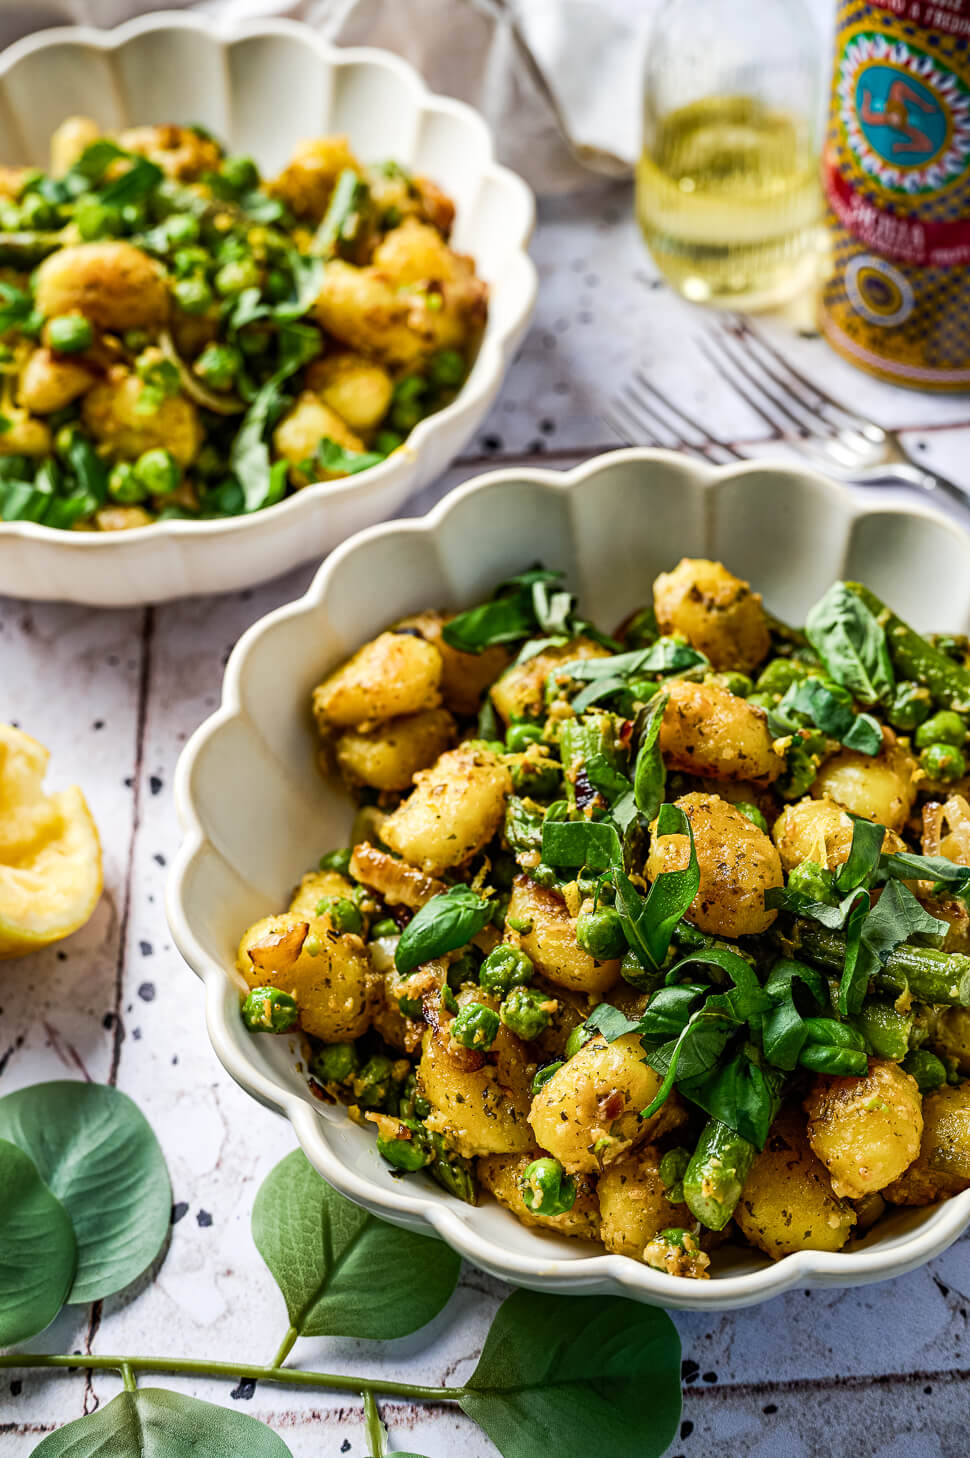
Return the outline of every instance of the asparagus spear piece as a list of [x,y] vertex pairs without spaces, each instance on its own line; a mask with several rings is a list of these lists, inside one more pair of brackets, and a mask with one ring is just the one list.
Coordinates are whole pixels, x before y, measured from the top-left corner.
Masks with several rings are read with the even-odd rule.
[[721,1231],[732,1216],[757,1152],[755,1146],[717,1119],[711,1118],[702,1132],[683,1178],[684,1199],[695,1218],[712,1230]]
[[18,232],[0,233],[0,265],[23,269],[30,269],[68,242],[68,233],[58,231],[42,232],[24,231]]
[[[933,948],[903,943],[893,951],[873,980],[880,989],[897,997],[908,991],[915,1001],[928,1004],[970,1007],[970,956],[956,953],[944,953]],[[797,918],[784,942],[790,950],[823,967],[842,972],[845,960],[845,939],[840,933],[829,930],[806,918]]]
[[859,598],[884,627],[891,659],[899,677],[925,684],[938,704],[964,714],[970,713],[970,672],[935,648],[929,641],[906,624],[863,584],[848,581],[845,586]]

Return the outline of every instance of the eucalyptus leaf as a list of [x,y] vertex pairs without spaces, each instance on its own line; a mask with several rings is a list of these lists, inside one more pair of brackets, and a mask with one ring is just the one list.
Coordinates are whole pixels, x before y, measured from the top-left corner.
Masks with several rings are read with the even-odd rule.
[[77,1242],[77,1268],[67,1300],[83,1304],[112,1294],[130,1284],[151,1264],[167,1237],[170,1222],[171,1190],[164,1158],[155,1135],[136,1105],[122,1092],[106,1085],[56,1080],[22,1089],[0,1099],[0,1137],[18,1145],[35,1163],[40,1175],[68,1212]]
[[291,1326],[301,1335],[335,1335],[362,1338],[387,1339],[409,1334],[428,1323],[447,1303],[457,1283],[461,1258],[439,1240],[414,1234],[381,1221],[337,1194],[317,1173],[299,1149],[282,1160],[268,1175],[257,1194],[252,1216],[252,1232],[256,1246],[283,1293]]
[[613,1458],[661,1458],[676,1434],[681,1412],[680,1342],[670,1317],[658,1309],[616,1297],[577,1298],[518,1291],[506,1299],[495,1317],[480,1360],[459,1402],[464,1412],[483,1428],[505,1458],[532,1458],[548,1452],[558,1458],[588,1458],[595,1453]]
[[69,1423],[46,1437],[33,1451],[32,1458],[292,1458],[291,1451],[277,1434],[253,1417],[168,1390],[146,1387],[124,1392],[94,1412]]
[[68,1295],[76,1264],[76,1246],[72,1225],[64,1207],[43,1182],[32,1160],[15,1144],[0,1139],[0,1347],[10,1346],[40,1332],[56,1317]]
[[478,896],[463,882],[429,899],[405,927],[395,950],[395,965],[400,975],[406,975],[420,965],[464,946],[492,920],[494,904]]

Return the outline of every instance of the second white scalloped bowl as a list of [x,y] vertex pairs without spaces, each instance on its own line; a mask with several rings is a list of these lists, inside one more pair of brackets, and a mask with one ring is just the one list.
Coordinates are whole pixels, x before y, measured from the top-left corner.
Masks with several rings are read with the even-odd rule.
[[464,607],[489,594],[496,582],[538,560],[564,570],[586,613],[608,627],[648,596],[653,577],[685,555],[717,557],[756,586],[773,612],[796,622],[837,576],[862,579],[920,628],[965,631],[970,621],[970,537],[951,522],[919,507],[866,511],[846,490],[809,471],[757,462],[718,470],[660,451],[630,450],[600,457],[569,473],[509,469],[478,478],[453,492],[425,519],[374,527],[342,546],[322,567],[305,597],[265,617],[240,639],[227,665],[222,706],[193,736],[179,760],[175,792],[186,835],[168,885],[168,915],[177,946],[206,984],[208,1029],[217,1054],[231,1075],[256,1098],[287,1116],[310,1160],[333,1186],[374,1213],[417,1230],[433,1230],[475,1264],[515,1284],[567,1293],[612,1292],[670,1306],[718,1309],[758,1302],[793,1286],[856,1285],[902,1273],[930,1259],[960,1235],[970,1220],[970,1191],[930,1210],[898,1210],[849,1250],[834,1254],[802,1252],[771,1265],[750,1249],[721,1248],[711,1282],[674,1277],[596,1247],[528,1229],[490,1199],[474,1209],[446,1194],[424,1176],[395,1179],[368,1132],[351,1123],[343,1109],[322,1106],[308,1093],[291,1039],[251,1036],[243,1027],[232,969],[240,933],[254,920],[287,904],[291,888],[323,852],[345,843],[353,813],[348,798],[317,774],[310,690],[330,668],[395,619],[424,607]]
[[125,606],[249,587],[324,553],[358,529],[384,518],[448,465],[484,420],[530,318],[536,293],[536,271],[525,250],[534,221],[534,200],[524,181],[495,162],[488,127],[469,106],[429,92],[413,68],[389,53],[363,48],[336,49],[298,22],[265,20],[231,25],[184,12],[149,15],[109,31],[74,26],[40,33],[15,44],[0,56],[0,162],[45,165],[51,133],[67,115],[92,115],[106,131],[144,122],[198,122],[270,171],[281,168],[300,138],[344,131],[364,162],[392,158],[438,181],[457,203],[454,246],[475,256],[478,272],[490,285],[489,317],[474,367],[454,402],[419,424],[394,456],[361,475],[309,487],[253,515],[201,522],[173,520],[119,533],[65,532],[28,522],[0,523],[0,594],[110,606]]

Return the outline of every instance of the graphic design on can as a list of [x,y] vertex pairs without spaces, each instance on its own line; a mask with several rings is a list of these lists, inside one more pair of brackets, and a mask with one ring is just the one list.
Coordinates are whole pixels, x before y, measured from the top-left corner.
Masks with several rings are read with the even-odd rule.
[[891,382],[919,388],[956,391],[970,389],[970,0],[883,0],[839,0],[831,106],[822,172],[833,261],[820,298],[820,328],[831,345],[855,364]]

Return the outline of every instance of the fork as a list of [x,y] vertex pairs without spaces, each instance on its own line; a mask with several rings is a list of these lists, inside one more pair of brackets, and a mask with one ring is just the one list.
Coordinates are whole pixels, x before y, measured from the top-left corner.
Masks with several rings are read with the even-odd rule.
[[740,319],[698,337],[700,351],[774,433],[788,439],[794,447],[832,475],[861,485],[895,481],[916,486],[931,495],[945,497],[967,508],[970,503],[970,490],[913,461],[898,434],[850,411],[790,365],[774,347]]

